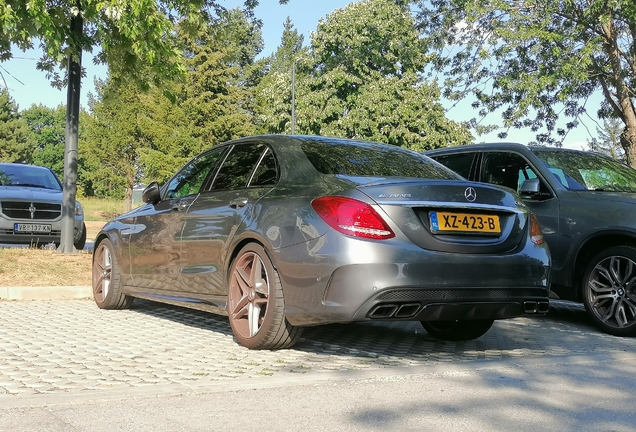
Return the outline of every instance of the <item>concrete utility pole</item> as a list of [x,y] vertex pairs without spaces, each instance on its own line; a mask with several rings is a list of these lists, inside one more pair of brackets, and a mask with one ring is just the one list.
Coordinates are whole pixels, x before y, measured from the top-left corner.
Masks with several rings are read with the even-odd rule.
[[58,252],[65,253],[72,253],[76,252],[73,241],[77,184],[77,168],[79,112],[81,79],[81,51],[80,40],[83,33],[83,20],[79,0],[76,4],[76,10],[73,11],[74,15],[70,20],[71,38],[68,44],[75,44],[77,49],[77,58],[69,54],[67,97],[66,126],[65,140],[64,169],[62,214],[61,237]]
[[295,95],[296,79],[295,74],[296,76],[296,62],[299,60],[295,60],[292,64],[292,97],[291,120],[291,134],[294,135],[295,133],[295,124],[296,120],[295,111]]

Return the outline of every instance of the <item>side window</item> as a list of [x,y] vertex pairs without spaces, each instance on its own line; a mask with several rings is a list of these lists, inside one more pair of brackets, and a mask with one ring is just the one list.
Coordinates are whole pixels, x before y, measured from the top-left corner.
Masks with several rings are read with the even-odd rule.
[[214,168],[226,149],[224,148],[210,151],[204,154],[192,161],[187,165],[169,182],[164,199],[177,198],[199,193],[200,189],[208,175]]
[[262,186],[275,185],[277,178],[277,169],[276,160],[273,153],[270,149],[267,149],[259,164],[254,172],[248,186]]
[[432,157],[437,161],[463,177],[468,179],[470,175],[471,170],[473,163],[474,157],[476,153],[460,153],[456,154],[452,154],[436,156]]
[[525,159],[519,154],[506,152],[485,153],[482,168],[481,181],[493,184],[504,186],[512,189],[518,191],[520,184],[527,178],[536,177],[528,165]]
[[234,146],[222,165],[217,174],[212,185],[211,190],[220,190],[246,187],[253,171],[261,156],[266,148],[263,144],[240,144]]

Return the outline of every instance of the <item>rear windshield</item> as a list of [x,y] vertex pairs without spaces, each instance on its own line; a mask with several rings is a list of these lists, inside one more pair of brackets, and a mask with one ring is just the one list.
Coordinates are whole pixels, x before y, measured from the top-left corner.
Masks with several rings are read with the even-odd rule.
[[322,174],[357,176],[445,179],[453,180],[462,179],[458,175],[427,157],[415,152],[394,146],[371,143],[350,141],[329,141],[307,140],[301,143],[301,148],[314,167]]

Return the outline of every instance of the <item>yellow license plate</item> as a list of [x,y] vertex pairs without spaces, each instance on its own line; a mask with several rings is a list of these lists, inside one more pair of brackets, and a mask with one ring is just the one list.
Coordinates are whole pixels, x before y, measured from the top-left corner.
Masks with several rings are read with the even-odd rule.
[[500,233],[501,231],[499,216],[494,215],[471,214],[448,212],[442,212],[432,211],[429,213],[431,222],[431,228],[433,232],[465,232],[488,233]]

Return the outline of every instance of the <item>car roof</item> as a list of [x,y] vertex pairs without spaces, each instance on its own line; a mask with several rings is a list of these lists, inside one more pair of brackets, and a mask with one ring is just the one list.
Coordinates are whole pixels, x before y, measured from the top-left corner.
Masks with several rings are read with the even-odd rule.
[[439,155],[447,153],[452,153],[478,151],[497,150],[515,150],[521,153],[526,153],[535,150],[580,153],[590,153],[585,151],[558,147],[551,147],[534,145],[530,146],[519,143],[509,142],[492,142],[490,143],[484,143],[472,144],[461,146],[447,147],[428,151],[424,153],[430,156],[435,155]]

